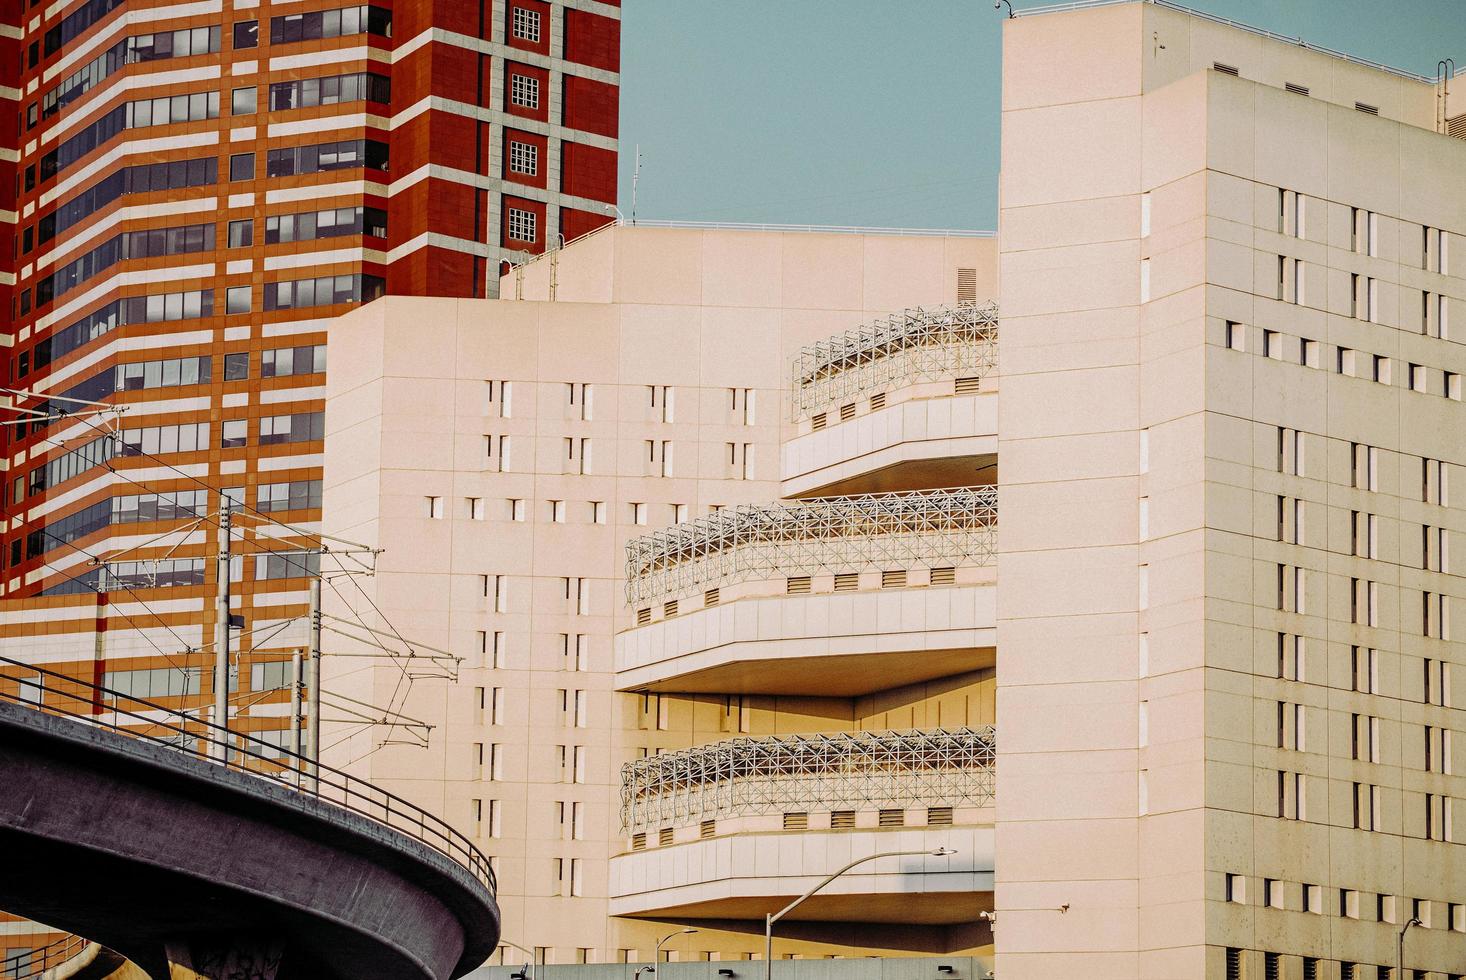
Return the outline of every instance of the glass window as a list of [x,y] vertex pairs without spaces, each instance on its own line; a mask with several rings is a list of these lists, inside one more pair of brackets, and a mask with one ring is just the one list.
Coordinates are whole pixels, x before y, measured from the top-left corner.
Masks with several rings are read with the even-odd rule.
[[508,237],[513,240],[532,242],[536,241],[536,214],[530,211],[511,207],[508,210]]
[[252,179],[255,175],[255,156],[253,152],[230,155],[229,181],[239,181]]
[[231,314],[242,313],[247,313],[251,311],[251,287],[247,286],[229,287],[227,291],[226,304],[226,312]]
[[246,352],[225,354],[225,381],[234,381],[247,379],[249,371],[249,354]]
[[254,48],[258,46],[258,21],[254,20],[235,22],[233,29],[233,48],[238,49]]
[[232,91],[231,112],[235,115],[245,115],[255,113],[257,108],[257,89],[253,86],[243,88],[237,88]]
[[254,223],[252,219],[232,220],[228,224],[228,248],[246,247],[253,244],[253,227]]
[[513,8],[512,31],[514,37],[535,43],[540,42],[541,32],[540,13],[520,7]]
[[539,79],[534,77],[516,74],[511,74],[511,103],[516,106],[534,109],[539,108]]
[[236,420],[227,420],[223,422],[222,429],[221,448],[238,448],[246,445],[247,437],[247,421],[242,419]]

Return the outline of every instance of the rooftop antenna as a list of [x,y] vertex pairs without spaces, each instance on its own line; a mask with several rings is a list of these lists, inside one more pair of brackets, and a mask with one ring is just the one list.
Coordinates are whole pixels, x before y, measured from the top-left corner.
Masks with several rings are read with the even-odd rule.
[[631,224],[636,224],[637,196],[637,190],[642,159],[638,143],[635,151],[636,155],[636,159],[633,176],[633,186],[631,216]]

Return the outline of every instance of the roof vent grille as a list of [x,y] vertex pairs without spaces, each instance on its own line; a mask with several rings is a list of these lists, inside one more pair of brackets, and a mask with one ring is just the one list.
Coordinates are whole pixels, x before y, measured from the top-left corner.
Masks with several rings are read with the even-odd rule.
[[1238,69],[1234,66],[1218,62],[1214,62],[1213,68],[1217,71],[1235,77],[1240,77]]
[[957,302],[977,302],[977,274],[975,268],[957,268]]
[[1305,96],[1310,96],[1310,91],[1309,87],[1290,82],[1285,83],[1286,90],[1290,93]]
[[1360,102],[1356,102],[1355,105],[1356,110],[1373,115],[1379,115],[1379,107]]

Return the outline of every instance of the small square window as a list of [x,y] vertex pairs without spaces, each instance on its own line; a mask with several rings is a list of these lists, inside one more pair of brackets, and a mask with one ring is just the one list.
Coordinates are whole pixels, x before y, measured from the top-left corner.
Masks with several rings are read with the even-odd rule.
[[228,248],[234,248],[247,247],[253,244],[253,231],[254,223],[252,219],[232,220],[228,224]]
[[533,109],[537,109],[539,105],[540,83],[538,78],[524,75],[512,74],[510,100],[512,105]]
[[236,22],[233,26],[233,49],[246,49],[258,47],[258,20],[253,20]]
[[538,43],[541,38],[541,16],[538,11],[530,10],[520,7],[513,8],[512,27],[513,37],[534,43]]
[[226,354],[224,362],[225,371],[224,380],[230,381],[244,380],[248,378],[249,370],[249,354],[245,352]]
[[1320,367],[1319,354],[1319,345],[1318,341],[1303,338],[1300,343],[1300,364],[1307,367],[1316,368]]
[[253,86],[242,88],[237,88],[232,91],[231,109],[232,115],[242,115],[255,114],[257,107],[257,89]]
[[1281,358],[1281,351],[1282,345],[1280,332],[1265,329],[1263,332],[1263,356],[1275,359]]
[[1245,327],[1240,323],[1232,321],[1226,321],[1226,328],[1225,341],[1228,349],[1240,351],[1245,350]]
[[1451,399],[1461,401],[1463,396],[1461,374],[1453,372],[1444,372],[1444,392],[1445,396]]
[[236,420],[226,420],[222,423],[221,432],[221,448],[237,448],[245,446],[247,441],[247,421],[242,419]]
[[255,154],[250,152],[231,155],[229,161],[229,178],[231,182],[253,179],[255,175]]
[[510,140],[510,171],[531,176],[537,175],[538,169],[538,147],[534,145],[512,140]]
[[230,314],[247,313],[251,312],[252,304],[252,288],[248,286],[228,287],[226,297],[226,312]]
[[531,211],[510,207],[508,211],[508,237],[512,240],[527,242],[535,242],[537,229],[537,215]]

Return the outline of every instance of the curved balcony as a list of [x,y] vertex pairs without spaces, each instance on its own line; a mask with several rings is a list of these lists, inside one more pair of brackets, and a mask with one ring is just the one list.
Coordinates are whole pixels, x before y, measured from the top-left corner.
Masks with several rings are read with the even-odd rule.
[[[995,627],[996,489],[989,486],[825,498],[732,508],[628,542],[625,592],[636,624],[616,637],[617,687],[622,690],[853,695],[991,666]],[[889,657],[902,652],[920,652],[920,657]]]
[[783,494],[849,493],[991,483],[996,479],[997,423],[996,393],[998,314],[996,304],[962,304],[948,307],[908,310],[804,348],[793,360],[790,403],[800,433],[781,449]]
[[953,893],[986,893],[992,888],[992,833],[996,742],[992,727],[923,731],[888,731],[739,738],[632,762],[622,769],[622,819],[630,850],[613,859],[611,877],[612,914],[734,918],[755,918],[782,896],[793,895],[861,853],[952,847],[958,853],[950,858],[917,857],[891,860],[836,882],[833,891],[815,898],[805,917],[938,923],[953,915],[971,919],[972,909],[953,910]]
[[623,831],[629,835],[698,824],[700,835],[704,822],[755,815],[845,811],[858,812],[940,806],[991,807],[994,795],[995,729],[988,728],[805,734],[740,738],[662,754],[625,764],[622,769],[621,812]]

